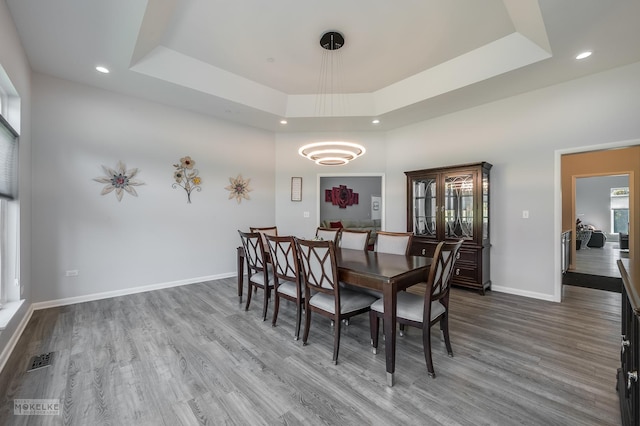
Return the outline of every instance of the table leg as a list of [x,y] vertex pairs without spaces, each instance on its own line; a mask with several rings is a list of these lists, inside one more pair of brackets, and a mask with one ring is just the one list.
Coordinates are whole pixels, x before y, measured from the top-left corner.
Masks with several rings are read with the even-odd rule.
[[395,285],[389,284],[384,286],[383,292],[384,308],[384,325],[385,347],[386,362],[387,382],[388,386],[393,386],[394,384],[396,339],[396,318],[397,290]]
[[243,287],[244,267],[244,251],[243,247],[238,247],[237,250],[237,289],[239,300],[239,302],[242,302]]

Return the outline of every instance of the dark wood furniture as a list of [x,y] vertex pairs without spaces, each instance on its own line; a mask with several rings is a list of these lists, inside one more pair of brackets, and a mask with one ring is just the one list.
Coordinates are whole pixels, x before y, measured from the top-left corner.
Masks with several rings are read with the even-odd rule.
[[367,294],[341,287],[338,277],[338,270],[336,258],[336,247],[333,241],[296,240],[299,254],[303,280],[305,285],[305,325],[303,337],[303,345],[307,344],[310,329],[311,317],[311,311],[333,320],[334,328],[334,338],[333,363],[337,364],[339,349],[341,324],[343,320],[368,312],[376,298]]
[[623,283],[622,296],[621,335],[621,365],[617,372],[617,387],[620,403],[622,425],[640,425],[640,391],[638,381],[638,371],[640,367],[640,271],[632,267],[627,271],[622,261],[618,259],[617,264],[620,271]]
[[249,309],[253,289],[257,290],[259,288],[264,290],[263,307],[262,316],[264,322],[266,319],[267,311],[271,290],[274,284],[273,275],[268,268],[262,234],[256,232],[246,233],[238,230],[243,246],[243,252],[247,262],[248,278],[248,285],[247,300],[245,310]]
[[341,228],[330,228],[318,227],[316,230],[316,237],[320,238],[323,240],[327,240],[332,241],[336,244],[338,243],[339,235]]
[[402,291],[415,284],[426,281],[430,268],[431,258],[420,256],[388,254],[369,251],[342,249],[337,251],[338,274],[340,281],[359,287],[381,291],[383,295],[384,311],[383,319],[384,325],[387,383],[390,387],[394,384],[396,340],[396,304],[398,292]]
[[280,299],[283,298],[296,304],[296,323],[294,337],[295,341],[299,339],[302,308],[304,301],[302,290],[299,258],[297,248],[294,237],[290,236],[283,236],[265,235],[267,242],[269,253],[269,260],[273,267],[274,283],[274,311],[272,321],[272,327],[276,326],[280,303]]
[[342,248],[351,249],[356,249],[367,250],[371,232],[370,230],[357,230],[341,228],[338,238],[338,246]]
[[[421,295],[401,291],[397,296],[396,308],[398,324],[421,328],[423,338],[423,349],[428,372],[430,376],[435,377],[431,348],[431,327],[439,322],[449,356],[454,357],[450,341],[448,322],[449,314],[449,294],[451,278],[458,252],[462,244],[462,240],[455,242],[440,242],[436,248],[428,276],[425,294]],[[377,353],[379,321],[384,315],[384,300],[380,299],[371,305],[370,318],[371,335],[374,354]]]
[[464,239],[452,280],[452,284],[479,290],[482,295],[491,285],[490,275],[489,188],[489,176],[492,165],[486,162],[404,172],[407,177],[407,231],[414,233],[411,254],[432,257],[436,246],[440,241]]
[[[430,269],[431,258],[422,256],[386,254],[360,250],[338,249],[336,253],[339,280],[359,287],[381,291],[384,299],[384,327],[387,382],[390,387],[394,385],[395,363],[396,319],[396,302],[398,292],[426,280]],[[238,267],[237,276],[239,297],[242,297],[242,284],[243,280],[245,257],[243,247],[238,247],[237,252],[237,261]]]
[[375,247],[374,246],[375,251],[380,253],[401,254],[407,255],[410,254],[413,233],[409,232],[404,233],[396,232],[378,231],[376,236]]

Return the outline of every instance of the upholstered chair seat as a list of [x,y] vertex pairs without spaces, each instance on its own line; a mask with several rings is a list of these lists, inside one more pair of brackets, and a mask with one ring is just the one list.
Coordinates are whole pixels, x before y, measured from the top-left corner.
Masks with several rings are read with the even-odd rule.
[[[424,296],[406,292],[399,292],[397,295],[397,316],[412,321],[419,322],[423,322],[424,310]],[[431,302],[431,321],[437,318],[441,315],[445,313],[445,308],[439,300]],[[384,306],[383,299],[380,299],[371,305],[371,310],[381,313],[384,313]]]
[[[354,311],[366,310],[376,299],[376,297],[360,292],[348,290],[349,289],[341,289],[340,298],[340,314],[347,314]],[[311,306],[315,307],[335,315],[335,298],[331,295],[324,293],[317,293],[309,299],[309,303]]]

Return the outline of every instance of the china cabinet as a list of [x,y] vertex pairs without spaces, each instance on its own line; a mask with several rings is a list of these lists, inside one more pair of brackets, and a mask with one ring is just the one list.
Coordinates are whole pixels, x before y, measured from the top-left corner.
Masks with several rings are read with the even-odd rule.
[[414,234],[411,252],[415,255],[431,256],[438,242],[443,240],[464,239],[455,267],[452,284],[477,289],[483,294],[486,289],[490,289],[489,258],[490,243],[489,238],[489,173],[492,165],[486,162],[404,172],[407,178],[407,230]]

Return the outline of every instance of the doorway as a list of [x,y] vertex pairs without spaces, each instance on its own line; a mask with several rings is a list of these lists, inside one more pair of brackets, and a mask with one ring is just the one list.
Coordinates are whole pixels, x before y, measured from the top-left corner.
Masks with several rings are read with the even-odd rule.
[[[385,212],[384,173],[351,173],[340,173],[338,174],[318,174],[318,212],[319,227],[325,222],[343,219],[356,221],[375,220],[378,228],[385,229]],[[334,204],[327,196],[327,192],[343,187],[356,196],[351,199],[358,202],[352,202],[347,205]]]
[[[580,233],[576,226],[578,221],[583,225],[589,225],[593,228],[609,228],[599,230],[606,234],[597,238],[607,236],[608,248],[612,249],[608,256],[613,272],[617,272],[617,260],[622,258],[623,262],[629,262],[633,257],[634,225],[631,221],[628,226],[629,253],[620,254],[618,239],[611,224],[611,189],[604,189],[598,200],[589,201],[584,199],[584,190],[593,191],[598,181],[606,188],[615,176],[623,176],[628,185],[628,213],[632,218],[637,201],[634,195],[634,187],[640,168],[637,159],[640,154],[640,146],[567,154],[561,156],[562,231],[572,231],[569,269],[560,280],[560,287],[564,284],[579,285],[617,291],[622,287],[618,272],[615,277],[608,277],[609,273],[592,268],[586,272],[583,262],[587,262],[592,267],[599,261],[587,257],[596,255],[601,251],[584,245],[577,249],[576,240],[580,237],[584,237],[585,233]],[[600,205],[599,209],[589,207],[590,203]],[[584,246],[586,252],[581,252]],[[599,245],[594,241],[593,245]]]
[[582,230],[577,233],[589,239],[576,243],[576,260],[572,272],[576,273],[606,277],[620,278],[620,273],[616,263],[617,259],[628,260],[628,249],[620,239],[620,235],[628,235],[629,201],[629,174],[584,177],[576,178],[576,196],[577,228]]

